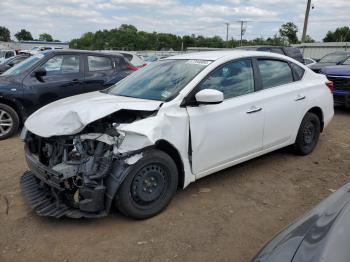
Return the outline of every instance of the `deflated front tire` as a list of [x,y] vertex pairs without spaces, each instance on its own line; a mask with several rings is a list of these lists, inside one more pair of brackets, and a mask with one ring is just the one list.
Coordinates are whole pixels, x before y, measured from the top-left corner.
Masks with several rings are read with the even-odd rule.
[[159,150],[151,150],[143,152],[142,158],[134,165],[126,177],[121,186],[115,200],[115,203],[118,209],[125,215],[135,219],[145,219],[154,216],[167,207],[176,192],[178,184],[178,172],[176,164],[170,156]]

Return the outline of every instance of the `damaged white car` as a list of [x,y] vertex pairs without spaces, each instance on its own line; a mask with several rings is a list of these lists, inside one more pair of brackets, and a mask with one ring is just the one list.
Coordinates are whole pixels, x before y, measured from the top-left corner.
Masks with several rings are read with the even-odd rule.
[[21,178],[22,192],[38,215],[58,217],[99,217],[107,215],[114,204],[123,214],[136,219],[148,218],[162,211],[169,203],[178,189],[184,188],[197,179],[242,162],[283,147],[293,145],[296,152],[303,155],[309,154],[316,146],[320,133],[333,117],[332,83],[327,80],[325,76],[317,74],[291,58],[271,53],[240,51],[226,51],[189,54],[171,57],[143,68],[105,91],[79,95],[57,101],[42,108],[29,117],[22,133],[25,144],[25,152],[29,170]]

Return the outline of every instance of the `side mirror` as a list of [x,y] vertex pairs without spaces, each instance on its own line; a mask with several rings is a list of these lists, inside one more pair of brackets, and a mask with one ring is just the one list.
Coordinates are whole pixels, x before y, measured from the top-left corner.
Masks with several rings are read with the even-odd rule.
[[33,74],[39,81],[43,82],[43,81],[42,77],[46,76],[46,72],[47,73],[45,69],[41,67],[37,68],[33,73]]
[[196,100],[198,103],[199,104],[217,104],[221,103],[224,99],[224,94],[221,92],[217,90],[213,89],[206,89],[199,91],[195,96]]
[[9,67],[13,67],[15,64],[12,62],[7,64]]

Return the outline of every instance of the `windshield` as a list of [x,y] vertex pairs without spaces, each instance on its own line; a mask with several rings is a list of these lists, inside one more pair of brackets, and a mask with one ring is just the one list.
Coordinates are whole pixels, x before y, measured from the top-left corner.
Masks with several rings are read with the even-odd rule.
[[153,55],[154,56],[151,56],[145,59],[145,61],[150,62],[154,62],[158,60],[159,58],[157,56]]
[[40,48],[36,46],[31,49],[32,50],[38,50]]
[[14,66],[8,70],[3,73],[2,75],[14,76],[20,74],[29,68],[38,61],[45,56],[41,55],[37,55],[28,58]]
[[129,97],[162,101],[168,101],[176,96],[192,79],[208,65],[212,62],[211,61],[199,60],[164,60],[152,64],[137,71],[108,89],[107,92],[110,94]]
[[320,59],[319,63],[335,63],[335,64],[342,61],[348,57],[348,55],[346,54],[329,54]]
[[4,58],[5,57],[6,51],[0,51],[0,58]]
[[343,64],[344,65],[350,65],[350,57],[344,61]]

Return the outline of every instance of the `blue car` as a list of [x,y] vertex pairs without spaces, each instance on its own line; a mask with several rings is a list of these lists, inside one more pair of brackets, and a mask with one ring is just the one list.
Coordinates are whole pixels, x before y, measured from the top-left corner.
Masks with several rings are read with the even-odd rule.
[[326,67],[322,69],[322,73],[326,75],[329,80],[333,82],[334,90],[333,94],[334,96],[334,100],[335,104],[344,106],[348,108],[350,108],[350,56],[348,59],[344,61],[342,65]]

